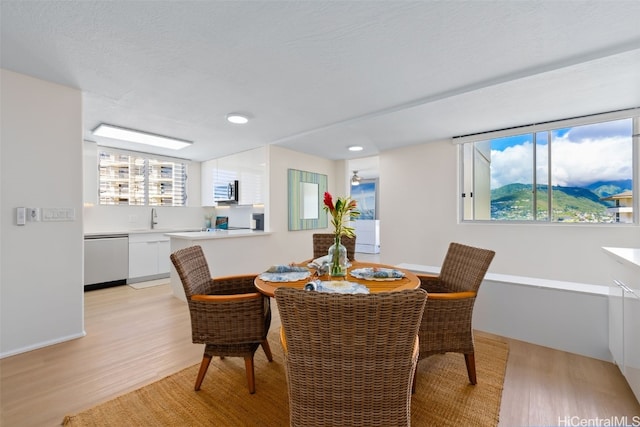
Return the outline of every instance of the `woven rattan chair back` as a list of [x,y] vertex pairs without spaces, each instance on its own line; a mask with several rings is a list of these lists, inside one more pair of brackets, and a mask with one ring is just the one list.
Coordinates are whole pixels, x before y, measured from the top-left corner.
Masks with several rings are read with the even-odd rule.
[[478,291],[480,285],[496,252],[491,250],[474,247],[452,242],[449,246],[448,250],[442,265],[439,277],[441,284],[450,292]]
[[[315,233],[313,236],[313,258],[315,259],[321,257],[326,256],[331,245],[335,244],[335,236],[331,233]],[[347,258],[351,261],[355,260],[356,237],[351,237],[341,236],[341,243],[347,250]]]
[[184,289],[187,300],[193,295],[205,295],[210,293],[211,283],[211,274],[204,254],[200,246],[191,246],[177,251],[171,254],[170,257],[179,276]]
[[283,340],[290,407],[290,421],[292,426],[408,426],[410,422],[411,385],[417,359],[416,338],[427,294],[420,289],[362,295],[337,294],[308,291],[282,287],[274,291],[282,323]]
[[186,295],[191,318],[192,340],[194,344],[205,344],[204,353],[199,372],[196,379],[195,390],[199,390],[213,356],[227,357],[244,357],[247,379],[250,394],[255,392],[254,364],[253,359],[258,346],[262,346],[269,361],[273,360],[267,337],[271,321],[270,299],[258,292],[254,285],[255,275],[242,275],[211,278],[207,262],[201,247],[193,246],[176,251],[169,256],[176,269],[183,285]]
[[440,276],[431,276],[419,275],[422,289],[426,290],[429,294],[419,332],[420,344],[420,360],[435,354],[448,352],[464,353],[469,379],[472,384],[476,384],[475,356],[472,323],[473,310],[478,290],[496,252],[490,250],[468,246],[451,242],[441,268]]

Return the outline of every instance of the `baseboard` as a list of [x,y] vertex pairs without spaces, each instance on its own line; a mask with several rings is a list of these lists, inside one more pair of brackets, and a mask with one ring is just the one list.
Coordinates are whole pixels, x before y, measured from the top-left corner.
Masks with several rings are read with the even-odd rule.
[[54,340],[45,341],[28,346],[6,352],[0,352],[0,359],[35,350],[75,339],[81,338],[87,335],[86,331],[82,331],[82,333],[70,335],[63,337],[58,338]]

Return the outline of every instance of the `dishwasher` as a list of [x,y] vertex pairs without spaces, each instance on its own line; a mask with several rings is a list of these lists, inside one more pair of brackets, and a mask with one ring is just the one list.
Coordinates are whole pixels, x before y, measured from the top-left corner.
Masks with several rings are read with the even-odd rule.
[[128,251],[129,247],[127,234],[97,234],[85,236],[84,243],[84,291],[126,284],[128,273]]

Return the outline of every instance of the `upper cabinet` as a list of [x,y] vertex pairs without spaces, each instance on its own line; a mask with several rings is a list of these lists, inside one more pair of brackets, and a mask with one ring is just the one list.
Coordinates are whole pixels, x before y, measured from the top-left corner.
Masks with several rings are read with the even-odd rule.
[[214,184],[216,180],[217,176],[217,160],[216,159],[212,160],[201,162],[201,202],[202,206],[214,206]]
[[224,185],[235,180],[239,181],[238,185],[239,193],[238,204],[242,205],[263,204],[265,199],[267,175],[266,165],[267,161],[267,151],[265,146],[256,149],[221,158],[203,162],[201,166],[201,197],[203,206],[215,206],[214,194],[216,186]]

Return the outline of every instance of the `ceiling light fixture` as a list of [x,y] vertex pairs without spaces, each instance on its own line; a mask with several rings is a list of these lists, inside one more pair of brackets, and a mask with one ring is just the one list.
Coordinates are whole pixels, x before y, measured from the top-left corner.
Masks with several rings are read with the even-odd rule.
[[153,134],[146,132],[120,127],[102,123],[93,130],[92,133],[97,136],[137,143],[176,150],[184,148],[193,144],[193,141],[182,140],[160,135]]
[[360,182],[361,178],[357,175],[358,170],[354,170],[353,172],[354,174],[351,179],[351,184],[352,186],[356,186],[360,184]]
[[227,121],[234,124],[244,124],[248,123],[249,119],[247,116],[239,113],[228,113],[226,117]]
[[362,151],[363,149],[363,147],[358,145],[348,146],[348,150],[353,152]]

